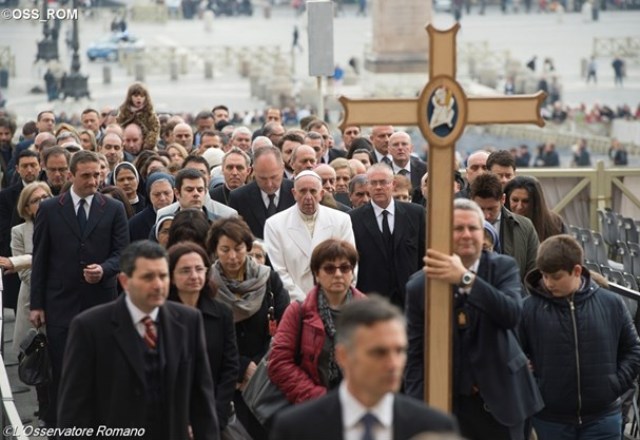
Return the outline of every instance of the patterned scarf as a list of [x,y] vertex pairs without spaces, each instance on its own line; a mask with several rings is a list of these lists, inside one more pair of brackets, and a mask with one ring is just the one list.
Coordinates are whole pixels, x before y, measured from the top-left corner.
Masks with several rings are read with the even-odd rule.
[[263,302],[270,275],[270,270],[267,266],[259,265],[251,258],[246,258],[245,269],[245,281],[239,281],[227,278],[218,259],[214,264],[212,270],[211,277],[217,286],[218,290],[217,300],[229,306],[232,310],[234,318],[234,322],[242,321],[254,315],[260,308]]
[[[319,286],[317,297],[318,307],[318,311],[324,326],[325,332],[328,338],[330,347],[329,354],[328,377],[329,384],[335,383],[341,379],[341,372],[335,360],[335,338],[336,330],[335,325],[328,301],[322,288]],[[344,304],[351,302],[353,294],[350,287],[345,298]]]

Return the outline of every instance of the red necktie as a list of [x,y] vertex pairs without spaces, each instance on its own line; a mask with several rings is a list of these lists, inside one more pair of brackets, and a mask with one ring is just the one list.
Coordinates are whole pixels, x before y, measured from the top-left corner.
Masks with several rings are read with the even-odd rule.
[[147,346],[151,349],[155,349],[157,344],[157,335],[154,323],[152,319],[148,316],[146,316],[141,320],[145,327],[145,332],[143,338]]

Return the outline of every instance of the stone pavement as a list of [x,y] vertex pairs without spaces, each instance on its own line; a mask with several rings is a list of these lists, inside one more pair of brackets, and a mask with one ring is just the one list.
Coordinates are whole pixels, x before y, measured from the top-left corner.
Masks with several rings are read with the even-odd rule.
[[[626,102],[634,108],[640,101],[640,67],[627,61],[628,78],[623,89],[614,87],[611,59],[599,58],[599,85],[586,85],[580,74],[580,62],[591,54],[594,37],[616,37],[639,36],[637,25],[640,21],[640,11],[602,11],[598,22],[585,22],[580,14],[565,14],[559,23],[556,14],[502,14],[497,8],[489,8],[483,17],[474,12],[462,17],[459,44],[486,42],[492,52],[501,53],[508,50],[511,57],[524,63],[534,55],[538,56],[538,70],[547,56],[552,58],[562,83],[565,101],[573,105],[599,102],[614,106]],[[234,47],[253,45],[278,46],[289,59],[294,24],[300,27],[300,40],[306,48],[305,16],[297,18],[289,7],[275,7],[271,20],[264,19],[259,7],[253,17],[224,17],[214,20],[212,32],[206,32],[204,21],[171,21],[164,25],[129,21],[129,30],[151,46],[200,47],[224,45]],[[163,111],[198,111],[219,103],[228,104],[232,110],[242,111],[262,108],[266,104],[250,96],[248,81],[217,64],[215,79],[205,80],[203,67],[195,67],[176,81],[170,81],[168,73],[147,75],[146,82],[150,89],[157,109]],[[28,90],[37,85],[44,89],[43,75],[46,69],[41,62],[34,64],[37,40],[41,39],[42,27],[34,22],[3,20],[0,30],[0,41],[10,45],[16,60],[16,77],[10,77],[10,87],[4,92],[9,106],[22,118],[33,118],[38,111],[52,107],[43,95],[31,95]],[[100,19],[79,18],[82,73],[89,74],[92,100],[57,102],[52,105],[56,110],[77,111],[88,106],[119,105],[124,98],[126,88],[134,79],[115,63],[89,62],[85,55],[88,44],[108,33],[110,16],[106,14]],[[371,18],[355,17],[355,9],[346,7],[344,13],[335,20],[335,61],[345,67],[349,58],[356,57],[361,61],[371,38]],[[411,95],[427,78],[426,71],[424,77],[380,76],[364,73],[357,86],[346,86],[337,91],[354,96],[383,92],[387,85],[406,82],[405,93]],[[307,76],[307,53],[295,53],[296,74],[291,79],[297,89],[303,88],[303,84],[314,84],[314,79]],[[68,70],[70,56],[63,39],[70,22],[64,22],[61,32],[60,49],[62,66]],[[434,17],[435,27],[445,28],[453,24],[452,15],[438,12]],[[112,84],[102,84],[103,69],[107,64],[112,66]],[[458,70],[462,75],[466,69],[462,65]]]

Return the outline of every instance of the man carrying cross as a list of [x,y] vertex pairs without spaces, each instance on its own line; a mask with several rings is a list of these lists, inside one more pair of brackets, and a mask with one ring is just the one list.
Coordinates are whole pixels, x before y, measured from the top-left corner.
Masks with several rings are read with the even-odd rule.
[[406,309],[409,344],[405,383],[406,393],[419,399],[423,398],[424,345],[425,271],[428,278],[446,282],[453,291],[453,412],[458,418],[461,434],[471,440],[524,440],[526,420],[541,409],[543,405],[537,386],[529,369],[527,360],[518,343],[514,331],[522,312],[521,286],[518,268],[511,257],[482,251],[484,232],[482,210],[472,200],[458,199],[454,201],[453,224],[453,256],[429,248],[425,260],[425,269],[413,275],[407,284]]

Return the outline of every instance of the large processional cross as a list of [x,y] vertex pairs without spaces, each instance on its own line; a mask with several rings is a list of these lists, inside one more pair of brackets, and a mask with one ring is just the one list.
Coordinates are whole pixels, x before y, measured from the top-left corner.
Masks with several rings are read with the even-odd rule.
[[[427,237],[427,249],[432,248],[448,254],[452,253],[453,192],[455,143],[468,124],[500,124],[525,123],[543,126],[544,122],[540,114],[540,107],[546,96],[542,91],[532,95],[493,97],[467,97],[456,79],[456,35],[461,25],[457,24],[447,31],[439,31],[429,24],[426,28],[430,39],[429,60],[429,80],[417,99],[380,99],[352,100],[343,96],[339,98],[345,110],[341,128],[348,126],[397,125],[403,126],[418,125],[429,146],[428,170],[429,178],[426,233]],[[431,279],[427,276],[425,287],[425,299],[424,398],[430,405],[451,413],[453,372],[452,363],[452,299],[451,286],[444,282]]]

